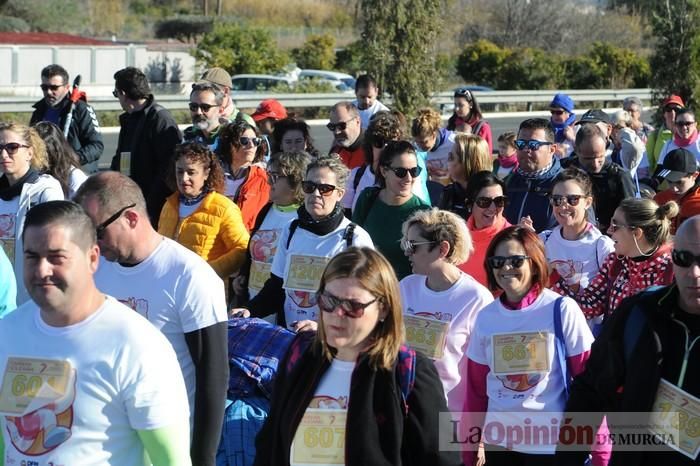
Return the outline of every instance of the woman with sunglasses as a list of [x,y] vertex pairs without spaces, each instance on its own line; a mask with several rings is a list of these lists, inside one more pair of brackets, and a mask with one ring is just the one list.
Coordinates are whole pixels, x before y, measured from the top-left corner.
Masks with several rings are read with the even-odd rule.
[[353,221],[366,230],[372,238],[377,249],[384,254],[393,266],[399,280],[411,273],[410,264],[400,247],[401,227],[405,220],[418,210],[429,209],[430,206],[413,193],[413,187],[422,170],[418,163],[416,151],[413,145],[407,141],[391,141],[381,151],[376,174],[378,187],[368,188],[362,191],[353,214]]
[[314,158],[318,157],[320,153],[314,146],[314,142],[310,132],[310,127],[304,120],[294,117],[290,117],[277,121],[275,124],[272,136],[272,156],[281,152],[305,152]]
[[681,97],[677,95],[671,95],[661,102],[662,116],[661,125],[649,134],[646,144],[646,151],[647,157],[645,157],[637,170],[641,179],[652,175],[655,171],[657,166],[660,153],[666,142],[672,139],[674,134],[676,112],[686,107]]
[[686,149],[694,155],[696,160],[700,160],[700,140],[695,113],[689,109],[685,108],[677,111],[674,122],[674,133],[673,138],[666,142],[659,154],[658,161],[657,172],[655,176],[662,170],[661,166],[666,155],[673,150],[680,148]]
[[265,169],[258,164],[262,162],[265,155],[259,130],[254,126],[242,121],[237,121],[224,126],[219,132],[219,145],[217,151],[225,173],[225,195],[236,203],[240,209],[244,224],[248,232],[253,227],[258,214],[262,208],[269,200],[269,186]]
[[673,271],[671,259],[671,221],[678,213],[678,205],[672,201],[659,206],[651,199],[629,198],[623,200],[613,215],[608,232],[614,244],[614,252],[609,254],[602,263],[598,272],[584,289],[571,285],[558,273],[552,277],[553,285],[552,290],[560,294],[575,297],[588,320],[599,316],[607,316],[616,310],[623,299],[638,293],[651,286],[671,284],[673,277]]
[[206,145],[198,143],[186,143],[176,147],[169,182],[176,192],[167,198],[160,215],[157,231],[164,236],[178,242],[203,258],[225,282],[240,268],[244,261],[249,235],[243,224],[239,208],[229,199],[223,195],[224,185],[224,173],[215,155]]
[[401,280],[400,284],[407,343],[433,359],[444,389],[449,409],[454,412],[462,411],[466,389],[466,360],[464,356],[476,316],[484,306],[493,301],[493,297],[487,288],[459,269],[457,265],[463,263],[473,252],[470,236],[463,219],[450,212],[434,208],[415,212],[402,226],[403,237],[400,245],[410,261],[413,273]]
[[330,260],[320,280],[317,293],[320,312],[318,334],[296,336],[277,375],[269,416],[256,440],[256,466],[281,466],[313,463],[322,464],[341,464],[349,466],[410,464],[438,466],[461,464],[458,453],[439,449],[438,433],[450,428],[447,417],[439,415],[447,411],[441,385],[433,364],[424,356],[402,345],[404,333],[399,287],[390,264],[382,255],[371,249],[353,247]]
[[[549,273],[542,243],[534,232],[524,227],[514,226],[499,232],[493,239],[487,250],[488,281],[492,288],[503,290],[500,298],[488,305],[477,315],[467,351],[467,379],[465,428],[480,427],[492,423],[500,424],[506,429],[518,429],[526,425],[534,429],[550,429],[552,417],[561,419],[568,394],[568,385],[571,378],[581,372],[588,357],[593,338],[579,307],[573,299],[561,297],[547,288]],[[491,429],[484,432],[482,439],[485,444],[487,465],[552,465],[558,438],[537,445],[518,443],[518,439],[495,435]],[[475,462],[475,444],[464,452],[465,465],[470,466]]]
[[466,189],[466,207],[467,227],[470,233],[474,249],[465,262],[459,265],[459,269],[467,273],[483,286],[488,286],[487,274],[484,266],[487,249],[491,241],[496,234],[511,225],[502,214],[507,203],[504,182],[490,171],[480,171],[470,176]]
[[365,230],[349,221],[345,216],[340,202],[348,176],[348,169],[337,155],[323,155],[308,164],[301,186],[304,193],[304,201],[297,211],[298,218],[285,227],[279,239],[270,270],[270,277],[256,296],[247,304],[246,309],[234,309],[231,314],[263,318],[277,312],[277,323],[296,331],[314,328],[319,313],[315,294],[323,269],[332,257],[351,246],[373,246],[372,240]]
[[[469,132],[482,138],[487,142],[489,154],[493,152],[492,134],[490,126],[488,122],[484,120],[480,107],[473,93],[468,88],[459,88],[454,93],[454,112],[447,122],[447,130],[454,131]],[[469,128],[469,131],[465,131],[465,126]]]
[[34,128],[14,123],[0,123],[0,186],[0,243],[13,266],[17,285],[17,306],[30,299],[23,282],[23,253],[22,232],[25,218],[28,211],[34,205],[53,200],[64,200],[64,194],[59,181],[47,174],[42,174],[48,167],[48,160],[45,143]]

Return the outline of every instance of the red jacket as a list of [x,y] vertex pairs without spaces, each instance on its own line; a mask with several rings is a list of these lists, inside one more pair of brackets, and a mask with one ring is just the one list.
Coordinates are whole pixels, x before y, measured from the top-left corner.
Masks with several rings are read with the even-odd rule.
[[658,205],[662,205],[669,201],[673,200],[677,202],[680,208],[679,215],[671,220],[671,233],[675,235],[678,226],[685,220],[695,215],[700,214],[700,186],[696,185],[679,198],[670,188],[666,190],[658,193],[654,198]]
[[249,232],[252,229],[258,214],[264,205],[268,203],[270,187],[268,183],[267,173],[265,169],[257,165],[252,165],[245,180],[238,190],[233,200],[237,204],[240,209],[244,225]]

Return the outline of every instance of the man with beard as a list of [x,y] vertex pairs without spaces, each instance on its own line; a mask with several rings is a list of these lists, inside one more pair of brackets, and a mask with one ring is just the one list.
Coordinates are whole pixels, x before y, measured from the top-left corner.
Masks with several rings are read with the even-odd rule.
[[223,109],[224,93],[219,87],[206,81],[201,81],[192,85],[189,107],[193,125],[185,129],[184,134],[184,142],[195,142],[208,145],[211,151],[216,151],[218,144],[218,133],[221,126],[221,119],[223,115]]
[[358,108],[352,102],[346,101],[336,103],[331,109],[330,121],[326,126],[333,134],[334,138],[332,147],[329,153],[337,153],[345,165],[351,170],[362,165],[365,161],[365,155],[363,146],[364,138],[364,133],[361,127],[361,121]]

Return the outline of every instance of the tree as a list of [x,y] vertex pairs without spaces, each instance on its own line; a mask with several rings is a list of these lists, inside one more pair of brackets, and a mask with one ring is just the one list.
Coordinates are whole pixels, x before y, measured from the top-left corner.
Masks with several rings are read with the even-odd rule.
[[303,68],[329,70],[334,68],[336,60],[335,51],[335,38],[328,33],[323,35],[309,35],[301,48],[296,48],[292,50],[292,56],[295,60],[298,67]]
[[457,59],[457,73],[468,83],[479,84],[500,87],[499,83],[502,78],[502,69],[505,63],[512,54],[512,51],[506,48],[502,48],[492,42],[483,39],[471,44],[467,44]]
[[207,33],[211,32],[213,28],[213,21],[211,18],[196,16],[183,16],[169,19],[158,22],[155,27],[155,34],[156,38],[174,38],[186,43],[196,42],[198,38]]
[[360,6],[363,23],[362,35],[365,45],[363,56],[364,68],[377,79],[380,86],[393,97],[394,106],[405,114],[410,115],[419,107],[425,104],[435,90],[439,81],[436,71],[436,49],[441,23],[435,19],[440,17],[442,0],[387,0],[379,2],[375,0],[361,0]]
[[215,23],[214,30],[203,37],[194,52],[194,56],[205,63],[207,67],[221,67],[227,70],[230,74],[253,73],[272,73],[281,71],[288,62],[288,57],[279,50],[268,31],[258,28],[249,28],[234,24]]
[[597,87],[608,88],[625,88],[633,86],[643,87],[646,83],[649,77],[650,71],[648,62],[640,57],[631,50],[617,47],[610,43],[594,42],[588,55],[595,64],[598,71],[600,79]]

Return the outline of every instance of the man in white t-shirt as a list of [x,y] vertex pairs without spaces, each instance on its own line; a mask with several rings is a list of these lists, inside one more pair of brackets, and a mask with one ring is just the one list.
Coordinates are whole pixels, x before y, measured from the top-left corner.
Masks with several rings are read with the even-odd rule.
[[361,128],[366,129],[369,125],[369,121],[374,114],[380,111],[390,110],[377,99],[379,90],[376,81],[371,75],[366,74],[358,77],[356,81],[355,88],[356,101],[354,103],[359,110],[361,122]]
[[143,465],[146,451],[154,464],[189,465],[189,411],[185,386],[174,352],[166,339],[144,319],[98,290],[93,279],[100,257],[93,223],[80,206],[70,201],[52,201],[34,206],[27,215],[24,231],[24,283],[32,299],[0,322],[0,371],[2,375],[0,402],[0,452],[4,450],[3,463],[17,465]]
[[178,358],[187,388],[192,416],[192,463],[198,465],[213,465],[221,432],[228,380],[227,343],[227,317],[223,282],[206,262],[193,252],[156,232],[148,220],[144,198],[138,186],[129,178],[116,172],[103,172],[88,178],[76,195],[75,200],[81,204],[97,226],[97,237],[103,259],[96,277],[97,288],[111,295],[145,317],[163,333],[172,345]]

